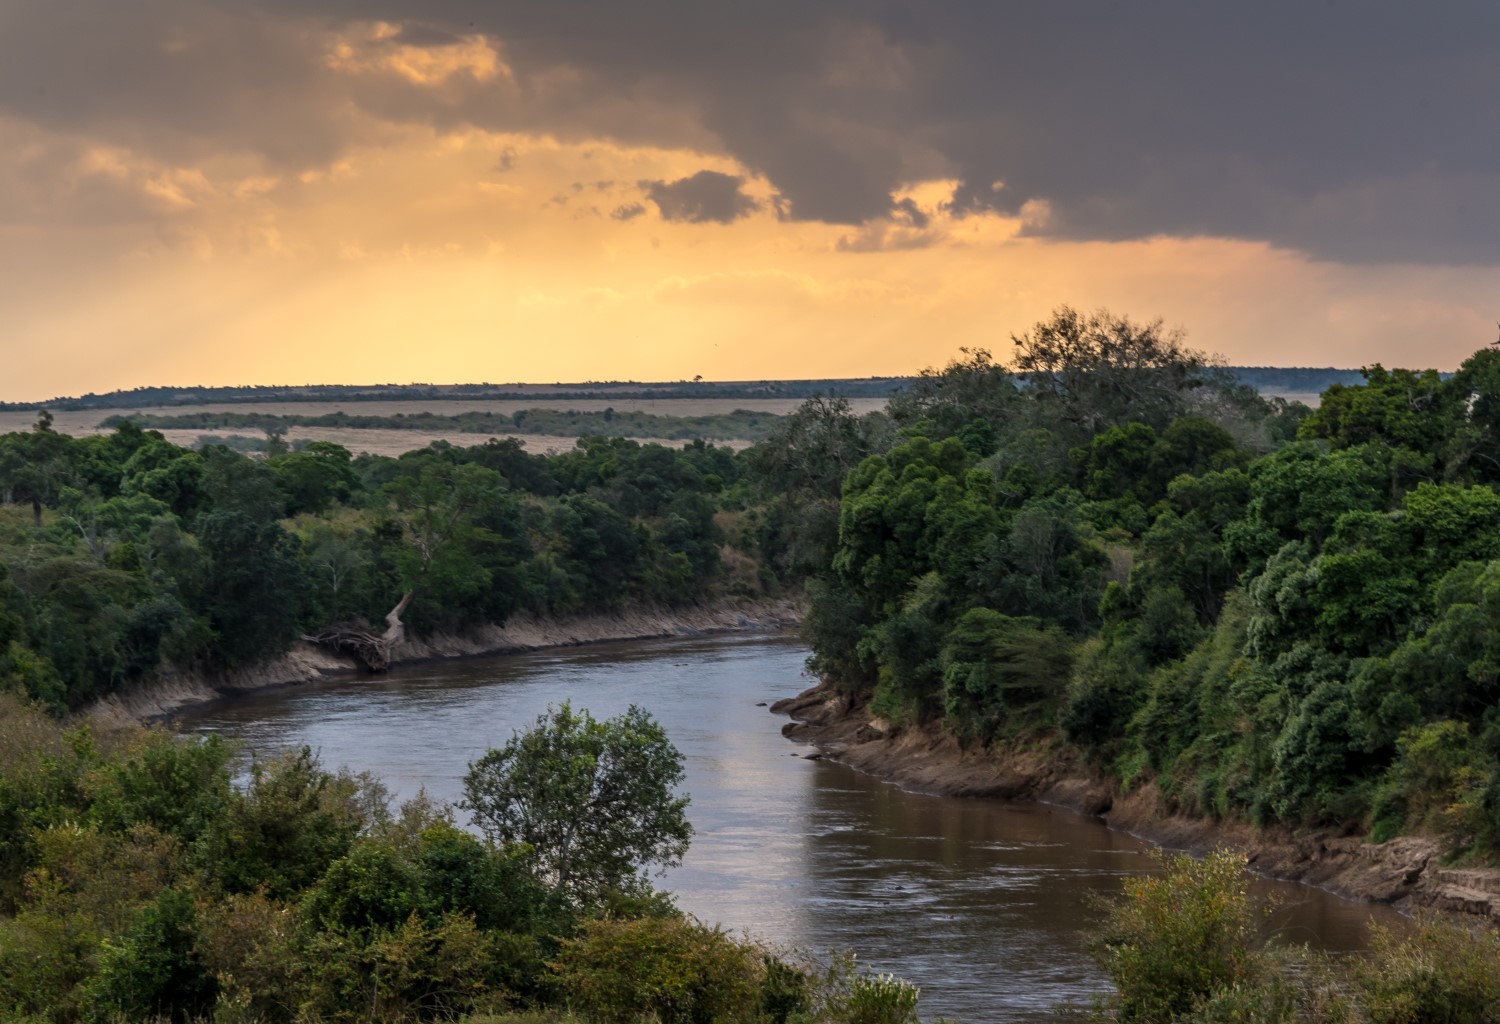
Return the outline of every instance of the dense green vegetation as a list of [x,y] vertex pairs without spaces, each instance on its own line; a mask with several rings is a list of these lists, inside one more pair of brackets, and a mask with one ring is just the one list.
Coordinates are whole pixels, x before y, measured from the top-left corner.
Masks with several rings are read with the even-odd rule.
[[448,415],[426,412],[386,415],[339,412],[315,415],[226,412],[194,412],[178,414],[135,414],[107,417],[101,425],[110,429],[125,421],[145,429],[216,429],[255,430],[283,434],[291,427],[448,431],[486,435],[524,434],[575,437],[583,435],[688,440],[765,440],[782,417],[772,413],[737,410],[727,413],[689,416],[606,409],[597,412],[540,408],[522,409],[508,415],[491,411],[465,412]]
[[1481,350],[1454,375],[1368,367],[1360,385],[1330,387],[1317,410],[1260,399],[1157,325],[1064,309],[1019,339],[1015,364],[1001,368],[980,351],[920,378],[890,405],[894,434],[861,439],[856,420],[835,417],[823,429],[847,468],[836,491],[827,470],[809,571],[809,629],[819,673],[897,725],[939,725],[974,743],[1043,743],[1101,766],[1124,788],[1155,784],[1169,811],[1364,832],[1379,839],[1410,830],[1445,836],[1456,851],[1488,855],[1500,840],[1500,650],[1494,614],[1500,583],[1500,351]]
[[1375,930],[1370,954],[1341,963],[1301,947],[1277,944],[1270,928],[1272,908],[1251,896],[1241,857],[1220,851],[1198,861],[1184,855],[1157,856],[1162,872],[1126,880],[1122,896],[1106,905],[1105,922],[1094,943],[1095,955],[1117,987],[1101,1008],[1104,1018],[1127,1024],[1310,1024],[1490,1024],[1500,1012],[1500,933],[1483,925],[1471,930],[1449,921],[1426,919],[1402,934]]
[[1457,847],[1483,853],[1500,841],[1500,719],[1493,713],[1499,676],[1489,605],[1500,582],[1500,352],[1482,350],[1453,375],[1369,367],[1358,385],[1334,384],[1317,410],[1264,398],[1158,325],[1064,309],[1020,338],[1010,367],[978,351],[912,380],[883,415],[854,416],[844,399],[813,397],[747,453],[694,442],[679,449],[594,437],[556,457],[529,456],[510,440],[360,459],[327,442],[287,451],[273,430],[266,458],[252,459],[218,446],[188,452],[127,421],[108,436],[68,439],[48,426],[0,438],[0,683],[57,707],[77,707],[170,665],[195,671],[233,669],[281,652],[299,635],[352,619],[377,623],[409,593],[404,619],[418,633],[459,630],[526,612],[552,615],[688,602],[805,584],[816,670],[896,724],[941,724],[969,742],[1060,742],[1130,787],[1155,784],[1169,807],[1209,816],[1362,830],[1378,838],[1409,830],[1445,833]]
[[596,437],[557,457],[531,456],[509,439],[463,448],[440,444],[396,458],[359,456],[324,441],[256,460],[215,445],[193,452],[126,423],[110,435],[75,439],[53,432],[45,417],[34,430],[0,438],[0,689],[17,689],[58,709],[76,708],[170,666],[198,673],[234,669],[280,654],[300,635],[351,619],[378,623],[409,592],[405,621],[420,634],[502,622],[518,612],[556,615],[687,604],[723,594],[755,594],[777,582],[748,555],[731,551],[747,490],[741,457],[698,441],[678,449]]
[[[606,723],[560,708],[506,746],[517,758],[476,762],[469,789],[486,841],[456,826],[453,810],[420,797],[395,808],[376,779],[325,771],[307,750],[252,764],[241,785],[231,779],[232,748],[215,738],[194,743],[160,730],[71,728],[7,693],[0,698],[0,1017],[24,1021],[314,1022],[318,1021],[629,1022],[756,1024],[914,1024],[916,993],[909,985],[855,971],[851,962],[817,967],[683,917],[647,883],[646,871],[679,855],[689,833],[681,798],[669,795],[682,759],[639,710]],[[639,787],[616,807],[609,829],[568,837],[566,863],[555,847],[498,837],[493,805],[475,798],[504,789],[519,795],[531,836],[557,835],[580,821],[547,790],[556,773],[589,771],[597,795],[646,776],[663,785]]]

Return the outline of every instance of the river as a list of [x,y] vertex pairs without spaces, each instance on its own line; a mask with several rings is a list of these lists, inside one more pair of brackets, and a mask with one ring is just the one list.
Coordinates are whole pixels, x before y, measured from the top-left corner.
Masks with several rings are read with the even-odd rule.
[[[923,1019],[942,1015],[965,1022],[1042,1020],[1059,1004],[1085,1005],[1107,985],[1082,948],[1096,916],[1089,894],[1117,892],[1123,875],[1151,870],[1147,844],[1063,809],[1033,804],[939,798],[910,794],[830,762],[805,758],[809,750],[787,741],[764,705],[811,685],[803,670],[806,648],[789,637],[756,635],[602,644],[522,655],[399,667],[382,678],[341,680],[254,693],[185,713],[180,722],[186,731],[224,733],[259,754],[310,745],[328,766],[373,771],[400,797],[419,792],[456,802],[467,764],[565,698],[604,719],[638,703],[660,721],[685,758],[695,837],[683,864],[661,880],[686,912],[766,941],[814,952],[855,950],[861,963],[921,985]],[[1366,920],[1400,920],[1390,909],[1351,903],[1305,887],[1258,883],[1281,902],[1275,925],[1289,940],[1341,951],[1362,948]]]

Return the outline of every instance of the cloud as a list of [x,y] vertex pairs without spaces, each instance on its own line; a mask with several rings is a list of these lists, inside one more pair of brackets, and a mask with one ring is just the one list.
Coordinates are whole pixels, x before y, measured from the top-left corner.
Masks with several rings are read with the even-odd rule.
[[895,201],[893,205],[893,219],[902,221],[913,229],[920,231],[927,227],[931,219],[929,215],[919,207],[914,199],[910,197],[904,197]]
[[640,203],[630,203],[632,204],[618,206],[610,213],[613,220],[624,221],[631,220],[646,213],[646,207]]
[[841,235],[835,244],[836,251],[854,253],[885,252],[925,248],[938,243],[944,237],[941,232],[919,230],[884,219],[876,219],[865,223],[852,232]]
[[451,39],[428,32],[414,32],[403,26],[380,22],[371,25],[362,25],[346,33],[329,47],[324,61],[331,69],[348,74],[393,74],[414,85],[432,88],[442,87],[456,76],[466,76],[478,82],[486,82],[502,77],[509,79],[513,76],[494,47],[480,35]]
[[[1500,131],[1494,131],[1493,97],[1500,93],[1500,8],[1484,0],[1458,0],[1430,9],[1346,0],[1268,0],[1251,8],[1172,0],[1146,5],[1090,0],[1075,4],[863,3],[856,0],[768,0],[756,5],[706,5],[684,1],[536,0],[161,0],[13,0],[0,6],[0,115],[89,143],[123,148],[167,167],[201,166],[207,158],[237,153],[251,174],[274,176],[333,165],[353,147],[375,145],[395,126],[488,131],[695,150],[771,183],[779,216],[855,227],[903,212],[890,199],[907,181],[956,178],[954,209],[1016,214],[1044,203],[1051,215],[1027,227],[1034,237],[1072,241],[1213,237],[1258,240],[1346,263],[1500,264]],[[728,222],[748,209],[720,186],[711,196],[663,194],[663,218]]]
[[669,182],[659,180],[638,182],[648,199],[655,204],[664,220],[697,223],[711,222],[725,224],[755,212],[761,204],[742,191],[743,178],[714,171],[702,170],[691,176]]

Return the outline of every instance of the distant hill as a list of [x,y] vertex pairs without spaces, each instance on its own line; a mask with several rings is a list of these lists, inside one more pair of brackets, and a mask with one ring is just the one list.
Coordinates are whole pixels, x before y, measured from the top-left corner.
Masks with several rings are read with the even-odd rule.
[[[541,402],[570,399],[807,398],[820,394],[853,398],[886,398],[910,382],[911,377],[870,377],[841,379],[726,381],[532,383],[309,385],[145,387],[36,402],[0,403],[2,411],[160,408],[218,403],[238,403],[421,400],[521,400]],[[1319,393],[1334,383],[1355,384],[1363,381],[1360,370],[1333,368],[1228,367],[1241,382],[1265,393]]]

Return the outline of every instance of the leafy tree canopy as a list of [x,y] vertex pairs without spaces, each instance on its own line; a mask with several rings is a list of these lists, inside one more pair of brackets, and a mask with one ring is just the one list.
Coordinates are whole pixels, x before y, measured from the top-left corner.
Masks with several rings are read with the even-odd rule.
[[693,831],[684,813],[689,799],[674,792],[684,778],[683,759],[658,723],[638,706],[603,722],[565,702],[541,715],[533,726],[471,764],[464,780],[464,806],[487,838],[496,843],[522,846],[531,871],[579,904],[594,905],[614,894],[644,890],[646,870],[652,865],[675,866],[687,849]]

